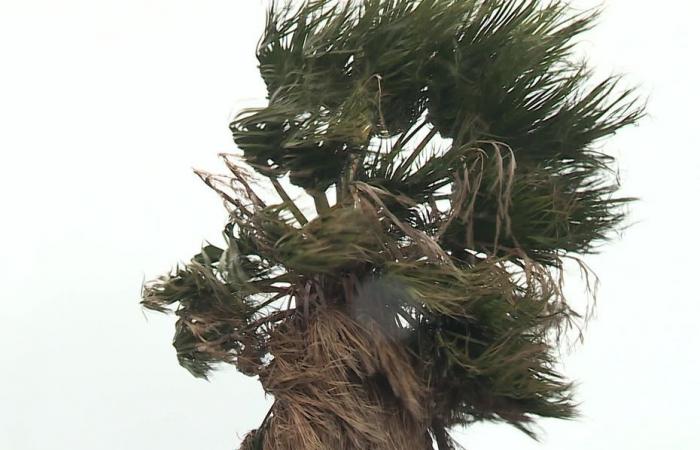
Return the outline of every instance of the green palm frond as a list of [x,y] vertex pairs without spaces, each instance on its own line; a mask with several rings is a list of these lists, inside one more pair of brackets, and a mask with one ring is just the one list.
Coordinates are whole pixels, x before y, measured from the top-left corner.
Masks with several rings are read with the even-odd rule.
[[[448,429],[482,420],[504,421],[535,437],[531,427],[537,417],[571,418],[577,415],[570,382],[557,371],[557,338],[582,320],[562,295],[563,260],[594,252],[621,224],[629,198],[619,197],[613,158],[600,150],[602,141],[641,119],[644,107],[616,75],[595,83],[591,68],[575,58],[575,43],[596,22],[597,11],[573,13],[563,0],[375,0],[353,1],[309,0],[296,6],[272,2],[257,52],[260,72],[267,88],[267,106],[242,112],[230,125],[241,156],[223,155],[228,175],[198,174],[224,198],[231,217],[224,231],[225,249],[208,245],[187,264],[145,286],[143,305],[157,311],[174,310],[178,317],[174,342],[181,364],[200,377],[219,363],[235,364],[242,373],[259,376],[264,388],[278,399],[262,426],[246,438],[242,448],[417,448],[456,449]],[[317,210],[308,212],[283,186],[283,178],[306,191]],[[268,180],[280,199],[264,199],[256,190]]]

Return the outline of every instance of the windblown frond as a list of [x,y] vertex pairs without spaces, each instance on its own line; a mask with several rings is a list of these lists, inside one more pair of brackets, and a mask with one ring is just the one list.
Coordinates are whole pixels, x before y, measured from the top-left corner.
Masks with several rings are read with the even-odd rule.
[[[223,155],[228,175],[198,174],[223,197],[231,217],[225,229],[226,249],[208,245],[190,263],[145,286],[143,306],[158,311],[173,309],[178,316],[174,343],[182,366],[202,377],[217,363],[235,364],[242,373],[257,376],[276,401],[260,428],[246,436],[242,449],[404,449],[457,448],[447,432],[453,427],[483,420],[506,421],[534,437],[531,426],[536,417],[572,418],[576,415],[570,383],[556,369],[557,338],[580,319],[561,293],[562,261],[593,252],[623,220],[627,198],[618,197],[613,158],[601,152],[600,141],[640,119],[643,107],[615,76],[594,84],[590,69],[573,55],[575,40],[595,23],[596,11],[573,13],[562,0],[372,0],[340,2],[309,0],[296,7],[273,2],[257,52],[261,75],[267,87],[267,106],[242,112],[230,126],[241,156]],[[317,214],[302,210],[279,180],[286,177],[312,197]],[[262,180],[269,180],[280,198],[276,202],[255,192]],[[328,201],[328,189],[335,189],[335,203]]]

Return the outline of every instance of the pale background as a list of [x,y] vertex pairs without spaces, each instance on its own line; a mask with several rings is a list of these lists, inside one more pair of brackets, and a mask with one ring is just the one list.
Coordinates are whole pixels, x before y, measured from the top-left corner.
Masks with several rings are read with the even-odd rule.
[[[218,372],[209,383],[195,379],[177,365],[171,344],[172,318],[143,314],[138,304],[141,283],[194,254],[205,239],[217,239],[226,218],[220,200],[191,174],[191,167],[218,169],[217,152],[233,150],[227,122],[239,108],[258,102],[264,95],[253,52],[264,21],[264,4],[258,0],[0,0],[0,450],[222,450],[235,448],[241,436],[260,422],[269,405],[256,381],[229,369]],[[697,271],[700,174],[698,107],[699,5],[694,1],[609,0],[601,25],[586,38],[585,51],[602,72],[622,71],[649,96],[649,119],[609,141],[608,150],[620,158],[625,193],[643,198],[633,207],[632,228],[589,262],[602,278],[597,319],[589,326],[586,343],[566,359],[564,370],[578,381],[583,418],[574,422],[542,421],[543,443],[538,444],[506,425],[479,425],[457,433],[469,450],[518,449],[639,449],[700,449]],[[574,1],[580,8],[597,2]]]

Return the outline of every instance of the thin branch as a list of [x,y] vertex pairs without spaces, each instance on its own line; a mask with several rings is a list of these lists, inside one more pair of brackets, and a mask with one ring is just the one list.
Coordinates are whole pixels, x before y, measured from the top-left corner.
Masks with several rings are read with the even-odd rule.
[[290,295],[290,289],[288,288],[283,292],[281,291],[277,294],[271,298],[265,301],[258,305],[256,305],[255,312],[258,312],[264,308],[277,301],[285,297]]
[[327,198],[324,192],[317,191],[311,190],[307,190],[307,193],[313,198],[316,211],[319,214],[330,209],[330,206]]
[[408,128],[401,134],[389,152],[382,158],[388,165],[392,161],[409,141],[422,129],[427,125],[429,121],[425,120],[418,124],[411,132]]
[[214,183],[216,177],[208,173],[195,169],[194,168],[194,173],[209,187],[219,194],[225,201],[232,205],[236,206],[241,212],[249,217],[253,216],[252,215],[251,211],[242,204],[239,200],[232,197],[227,193],[218,187]]
[[255,329],[259,327],[268,323],[276,322],[284,319],[296,313],[296,309],[289,309],[285,310],[282,310],[268,316],[263,317],[251,323],[248,327],[249,328]]
[[230,159],[232,155],[224,153],[220,153],[219,155],[222,159],[227,167],[231,172],[236,180],[242,185],[248,196],[256,205],[259,208],[265,208],[266,206],[265,202],[257,195],[250,185],[246,179],[241,173],[241,169]]
[[433,128],[414,150],[410,156],[406,159],[396,171],[392,177],[392,178],[396,180],[401,178],[410,167],[418,156],[419,156],[432,139],[438,132],[437,128]]
[[269,177],[272,184],[278,194],[285,204],[287,206],[288,206],[292,214],[300,225],[303,226],[308,223],[307,219],[301,211],[289,196],[282,186],[280,182],[274,177]]

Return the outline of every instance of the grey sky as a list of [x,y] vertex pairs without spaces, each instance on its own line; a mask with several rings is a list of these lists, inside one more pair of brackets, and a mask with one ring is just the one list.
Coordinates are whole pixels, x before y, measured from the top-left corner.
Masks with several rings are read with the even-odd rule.
[[[170,344],[172,318],[149,314],[147,319],[137,305],[141,281],[167,271],[176,261],[188,259],[205,239],[217,240],[226,217],[220,200],[191,173],[190,167],[218,170],[217,152],[233,150],[227,122],[237,109],[259,102],[265,96],[252,53],[264,22],[263,3],[257,0],[0,0],[0,197],[2,216],[0,223],[0,322],[0,450],[221,450],[235,448],[241,435],[258,424],[269,406],[257,382],[230,369],[219,371],[209,383],[194,379],[178,366]],[[610,140],[606,149],[620,158],[625,193],[643,198],[632,209],[634,226],[589,262],[602,279],[597,318],[588,326],[586,343],[565,359],[565,371],[578,381],[583,417],[575,422],[542,421],[543,443],[539,444],[505,425],[478,425],[457,434],[470,450],[516,449],[619,450],[695,449],[700,447],[698,306],[694,258],[700,253],[700,241],[696,236],[700,190],[700,154],[697,150],[698,61],[700,34],[696,26],[700,6],[690,0],[645,1],[610,0],[600,25],[584,43],[585,52],[602,73],[623,72],[650,97],[648,120]],[[598,4],[590,1],[573,1],[578,8]]]

